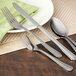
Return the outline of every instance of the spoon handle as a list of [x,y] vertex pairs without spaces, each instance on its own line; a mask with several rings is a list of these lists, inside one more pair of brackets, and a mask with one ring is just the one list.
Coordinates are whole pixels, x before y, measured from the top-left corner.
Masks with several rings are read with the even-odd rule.
[[40,49],[37,50],[42,53],[52,60],[56,63],[63,68],[68,71],[72,71],[73,69],[73,67],[63,62],[49,54]]
[[71,39],[70,37],[66,36],[66,37],[76,48],[76,42]]
[[69,40],[65,37],[64,39],[68,42],[75,52],[76,52],[76,48],[70,40]]

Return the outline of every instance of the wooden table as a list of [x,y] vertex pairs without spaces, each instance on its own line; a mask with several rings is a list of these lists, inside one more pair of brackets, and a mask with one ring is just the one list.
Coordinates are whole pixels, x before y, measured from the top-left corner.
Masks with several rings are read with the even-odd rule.
[[[68,72],[66,71],[51,60],[45,56],[40,53],[36,52],[28,51],[30,50],[25,49],[11,53],[4,55],[0,56],[0,76],[76,76],[76,63],[75,63],[76,61],[70,61],[60,50],[54,43],[50,41],[51,42],[48,42],[49,45],[53,47],[59,51],[63,54],[63,57],[59,60],[61,60],[73,66],[74,68],[75,69],[71,72]],[[61,39],[58,40],[70,50],[73,52],[73,50],[70,46],[65,40]],[[47,52],[49,51],[45,49],[42,45],[38,45],[40,48]],[[73,38],[72,39],[76,41],[76,35],[73,35],[69,37]],[[76,54],[75,51],[74,53]]]

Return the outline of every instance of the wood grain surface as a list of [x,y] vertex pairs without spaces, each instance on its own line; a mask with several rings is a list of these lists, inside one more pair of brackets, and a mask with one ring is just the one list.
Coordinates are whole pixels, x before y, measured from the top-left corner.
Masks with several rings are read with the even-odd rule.
[[[73,66],[74,68],[75,69],[71,72],[68,72],[66,71],[51,60],[42,54],[38,52],[33,52],[26,49],[21,50],[11,53],[0,56],[0,76],[76,76],[76,61],[70,61],[61,51],[54,43],[50,41],[51,42],[47,42],[49,45],[53,47],[59,51],[63,54],[63,57],[59,59],[63,61],[64,61],[64,62],[69,64]],[[59,39],[60,42],[64,45],[70,50],[73,52],[73,50],[68,43],[64,40],[63,39]],[[40,48],[49,53],[48,50],[45,49],[42,45],[38,45],[39,47]],[[76,35],[73,35],[69,37],[73,38],[72,39],[76,41]],[[75,51],[74,53],[76,54]]]

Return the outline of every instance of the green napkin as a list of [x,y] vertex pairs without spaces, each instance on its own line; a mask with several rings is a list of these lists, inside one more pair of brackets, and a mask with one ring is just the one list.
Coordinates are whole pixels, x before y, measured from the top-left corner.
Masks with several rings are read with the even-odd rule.
[[[17,20],[17,21],[22,24],[27,20],[21,16],[16,10],[13,6],[12,3],[12,2],[16,2],[20,7],[24,9],[24,11],[25,11],[31,16],[33,16],[37,13],[38,9],[36,6],[34,6],[21,2],[20,2],[16,0],[1,0],[0,3],[0,9],[6,6]],[[2,40],[2,39],[8,31],[14,29],[8,22],[4,16],[1,10],[0,11],[0,40]]]

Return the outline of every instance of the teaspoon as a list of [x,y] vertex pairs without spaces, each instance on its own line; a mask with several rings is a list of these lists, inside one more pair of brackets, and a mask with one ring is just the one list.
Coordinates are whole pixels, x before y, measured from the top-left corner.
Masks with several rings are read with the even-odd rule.
[[75,42],[70,38],[67,36],[67,32],[65,27],[63,23],[58,19],[54,17],[51,19],[50,26],[51,28],[54,33],[58,36],[65,39],[70,45],[73,49],[76,53],[76,42]]

